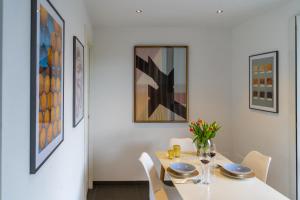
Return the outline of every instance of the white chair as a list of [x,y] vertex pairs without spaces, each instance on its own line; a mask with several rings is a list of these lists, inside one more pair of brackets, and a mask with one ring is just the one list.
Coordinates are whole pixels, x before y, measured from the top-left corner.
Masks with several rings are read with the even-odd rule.
[[248,153],[244,159],[241,164],[250,168],[254,171],[257,178],[266,183],[268,172],[271,160],[271,157],[267,156],[264,155],[256,151],[252,151]]
[[171,138],[170,141],[170,148],[172,148],[174,144],[175,145],[180,145],[181,147],[181,151],[184,152],[196,152],[197,150],[194,144],[192,139],[190,138]]
[[147,153],[143,152],[140,157],[139,160],[142,164],[145,170],[147,177],[149,181],[149,200],[173,200],[180,199],[179,195],[176,192],[175,188],[167,188],[167,190],[165,190],[164,186],[160,180],[154,166],[154,164],[151,158]]

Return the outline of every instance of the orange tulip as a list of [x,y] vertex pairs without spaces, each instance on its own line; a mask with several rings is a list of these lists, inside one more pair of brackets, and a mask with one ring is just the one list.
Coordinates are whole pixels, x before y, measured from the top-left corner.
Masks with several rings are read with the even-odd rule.
[[197,124],[201,126],[203,124],[203,120],[199,119],[197,122]]

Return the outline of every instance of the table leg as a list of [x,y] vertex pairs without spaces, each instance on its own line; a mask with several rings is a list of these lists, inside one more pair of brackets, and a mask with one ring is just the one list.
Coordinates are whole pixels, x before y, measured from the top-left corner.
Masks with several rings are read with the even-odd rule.
[[160,175],[160,179],[163,183],[164,182],[165,172],[165,170],[163,166],[161,165]]

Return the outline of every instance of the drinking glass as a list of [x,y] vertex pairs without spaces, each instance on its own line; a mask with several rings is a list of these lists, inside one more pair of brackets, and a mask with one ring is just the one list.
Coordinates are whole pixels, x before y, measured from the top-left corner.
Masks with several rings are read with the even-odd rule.
[[210,159],[211,161],[210,152],[210,148],[208,147],[206,148],[204,148],[200,149],[200,157],[201,165],[202,177],[201,181],[202,179],[202,184],[209,184],[210,182]]
[[176,158],[179,158],[180,157],[181,149],[180,145],[173,145],[174,154]]
[[174,154],[174,150],[173,149],[169,149],[168,152],[168,157],[171,161],[173,159],[175,155]]

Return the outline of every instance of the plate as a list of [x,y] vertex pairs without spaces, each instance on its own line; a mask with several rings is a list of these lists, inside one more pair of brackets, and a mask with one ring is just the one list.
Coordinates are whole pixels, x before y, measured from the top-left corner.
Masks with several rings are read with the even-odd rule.
[[175,172],[179,174],[190,174],[194,172],[195,170],[196,172],[196,167],[190,164],[181,162],[175,162],[177,163],[173,163],[170,165],[170,169],[171,169]]
[[197,171],[196,169],[193,173],[187,174],[181,174],[174,171],[169,167],[167,169],[168,174],[173,177],[179,179],[191,178],[199,175],[198,169]]
[[223,168],[221,166],[220,170],[222,174],[230,178],[239,179],[246,179],[255,177],[255,173],[253,172],[252,172],[248,174],[239,175],[231,173]]
[[224,169],[229,172],[233,174],[240,175],[245,175],[249,174],[253,172],[254,171],[249,168],[244,166],[243,166],[239,164],[233,163],[227,163],[222,166],[223,168]]

